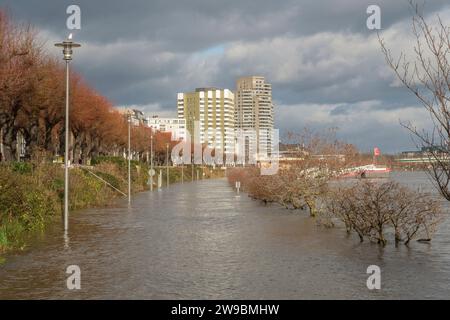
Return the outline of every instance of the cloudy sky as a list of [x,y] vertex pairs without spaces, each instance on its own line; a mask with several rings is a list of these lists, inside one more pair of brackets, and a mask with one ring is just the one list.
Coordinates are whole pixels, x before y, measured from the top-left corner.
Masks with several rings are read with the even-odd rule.
[[[164,116],[176,116],[176,92],[189,91],[202,86],[213,86],[234,89],[236,77],[247,75],[264,75],[273,86],[273,96],[275,104],[276,126],[283,134],[289,130],[297,131],[306,126],[315,129],[337,127],[341,138],[367,151],[376,146],[389,153],[415,148],[409,135],[400,125],[400,121],[411,121],[419,127],[428,127],[428,117],[411,94],[401,87],[386,66],[378,44],[376,33],[366,28],[367,7],[373,4],[380,5],[381,12],[382,35],[394,52],[411,51],[411,10],[406,0],[198,0],[91,0],[77,1],[55,0],[0,0],[0,6],[8,9],[16,20],[27,21],[38,27],[42,38],[47,40],[47,51],[59,54],[53,43],[68,35],[66,7],[71,4],[80,5],[82,12],[82,29],[75,33],[75,39],[84,46],[75,53],[74,66],[89,82],[118,106],[135,106],[149,113]],[[446,21],[450,21],[450,4],[448,0],[428,0],[423,11],[432,18],[438,14]]]

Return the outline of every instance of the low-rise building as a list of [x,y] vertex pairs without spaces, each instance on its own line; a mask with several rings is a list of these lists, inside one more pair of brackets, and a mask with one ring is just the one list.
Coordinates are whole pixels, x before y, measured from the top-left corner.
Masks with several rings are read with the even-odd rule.
[[186,120],[177,118],[161,118],[157,116],[146,117],[146,124],[153,129],[157,131],[164,132],[171,132],[171,138],[173,141],[184,140],[186,139]]

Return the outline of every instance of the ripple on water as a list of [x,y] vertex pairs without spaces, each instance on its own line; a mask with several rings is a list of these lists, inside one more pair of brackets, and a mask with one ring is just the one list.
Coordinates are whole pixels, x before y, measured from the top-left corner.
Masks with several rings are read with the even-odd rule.
[[[56,227],[34,243],[31,250],[8,257],[8,262],[0,268],[0,298],[133,298],[156,299],[244,298],[249,299],[352,298],[356,299],[401,298],[448,298],[450,293],[450,226],[447,218],[432,244],[413,244],[411,248],[388,246],[384,248],[368,243],[360,244],[355,237],[347,237],[344,230],[319,228],[306,214],[285,210],[276,206],[264,206],[241,193],[238,197],[224,179],[172,185],[169,189],[135,195],[130,209],[125,201],[119,201],[116,208],[92,209],[71,214],[71,230],[67,242]],[[77,292],[68,291],[65,286],[65,268],[71,264],[78,264],[82,271],[82,290]],[[378,264],[382,270],[382,290],[374,293],[366,288],[366,267],[372,264]],[[400,173],[393,176],[402,183],[429,186],[427,178],[419,173]]]

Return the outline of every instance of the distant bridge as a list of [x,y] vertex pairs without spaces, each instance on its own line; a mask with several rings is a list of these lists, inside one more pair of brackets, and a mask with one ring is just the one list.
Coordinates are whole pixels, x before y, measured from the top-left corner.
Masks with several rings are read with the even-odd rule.
[[444,157],[439,158],[439,159],[428,157],[416,157],[414,158],[400,158],[395,160],[396,162],[405,163],[410,163],[412,164],[417,163],[415,164],[422,163],[434,163],[439,161],[442,162],[450,162],[450,158]]

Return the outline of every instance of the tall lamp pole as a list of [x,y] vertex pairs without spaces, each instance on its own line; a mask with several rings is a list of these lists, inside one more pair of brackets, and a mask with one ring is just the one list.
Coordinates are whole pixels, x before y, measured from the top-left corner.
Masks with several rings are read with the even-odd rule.
[[82,46],[81,45],[72,41],[72,33],[66,40],[61,43],[56,43],[55,46],[63,48],[63,58],[66,63],[66,96],[65,119],[65,151],[64,160],[65,176],[64,199],[64,230],[68,232],[69,222],[68,220],[69,216],[69,162],[68,158],[69,154],[69,130],[70,132],[69,123],[69,83],[70,79],[69,74],[69,64],[72,59],[73,48]]
[[131,203],[131,119],[131,113],[129,110],[128,115],[128,203]]
[[166,173],[167,187],[169,187],[169,155],[168,157],[169,151],[169,143],[166,143]]
[[151,149],[150,154],[151,152],[150,159],[150,179],[151,183],[150,186],[150,190],[153,191],[153,177],[154,173],[153,168],[153,130],[152,128],[151,135]]
[[182,162],[181,171],[182,171],[181,174],[181,182],[183,185],[184,181],[184,161]]

